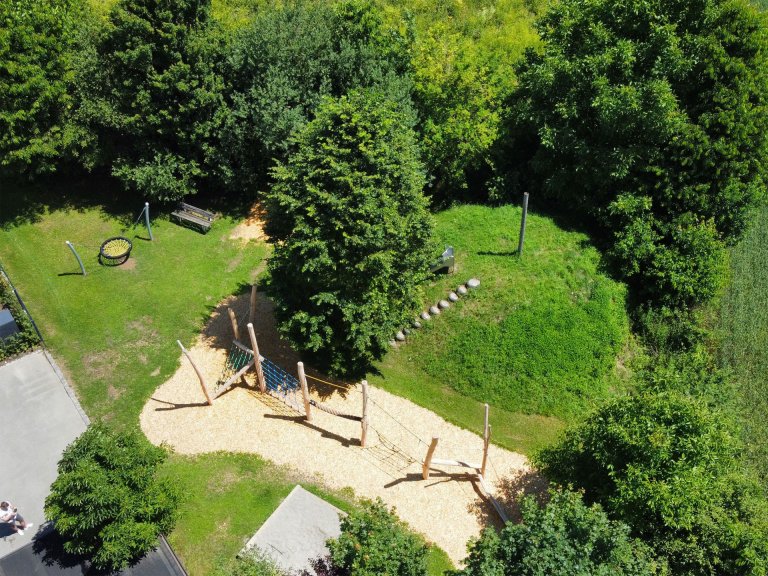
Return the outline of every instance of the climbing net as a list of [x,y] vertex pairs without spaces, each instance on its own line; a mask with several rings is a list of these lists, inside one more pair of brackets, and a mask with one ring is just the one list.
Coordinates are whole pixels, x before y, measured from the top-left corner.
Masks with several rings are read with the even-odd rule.
[[222,373],[216,383],[214,394],[218,397],[232,387],[237,380],[255,364],[253,351],[244,346],[237,341],[233,341],[232,345],[228,354]]

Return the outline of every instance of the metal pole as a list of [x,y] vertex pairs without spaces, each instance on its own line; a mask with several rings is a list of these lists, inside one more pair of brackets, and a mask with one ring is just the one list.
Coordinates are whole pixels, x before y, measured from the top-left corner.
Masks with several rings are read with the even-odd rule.
[[149,203],[145,202],[144,214],[145,216],[145,221],[148,232],[149,233],[150,241],[153,241],[153,236],[150,224],[149,211]]
[[523,207],[521,223],[519,239],[519,243],[517,253],[518,257],[522,257],[524,243],[527,214],[528,207],[529,193],[525,192],[523,200]]
[[65,242],[72,252],[76,258],[78,262],[82,272],[83,277],[84,276],[86,275],[86,271],[84,267],[83,263],[76,250],[73,244],[69,241],[65,241]]

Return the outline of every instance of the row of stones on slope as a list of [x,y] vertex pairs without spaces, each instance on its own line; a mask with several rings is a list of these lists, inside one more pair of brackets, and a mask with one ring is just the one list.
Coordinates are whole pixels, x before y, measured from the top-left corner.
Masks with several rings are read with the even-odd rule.
[[[456,291],[451,291],[448,296],[448,300],[442,299],[437,304],[432,306],[426,311],[421,312],[418,319],[414,320],[411,325],[413,328],[418,329],[422,327],[422,321],[426,321],[430,320],[432,316],[440,314],[442,310],[449,308],[451,303],[459,301],[459,295],[466,295],[469,290],[475,289],[480,286],[480,282],[477,278],[472,278],[465,283],[459,286]],[[409,328],[405,328],[395,334],[395,340],[390,341],[390,345],[394,345],[398,342],[404,342],[411,331]]]

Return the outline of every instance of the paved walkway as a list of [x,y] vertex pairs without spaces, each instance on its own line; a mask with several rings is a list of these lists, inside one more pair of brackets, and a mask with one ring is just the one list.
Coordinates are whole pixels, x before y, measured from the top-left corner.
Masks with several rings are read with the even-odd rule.
[[0,401],[4,422],[0,446],[0,461],[3,471],[0,480],[0,499],[10,500],[28,521],[36,525],[23,536],[17,535],[4,526],[0,528],[0,559],[29,544],[44,522],[43,506],[51,484],[57,476],[57,464],[65,447],[87,428],[87,418],[69,392],[52,359],[44,352],[38,351],[0,367]]

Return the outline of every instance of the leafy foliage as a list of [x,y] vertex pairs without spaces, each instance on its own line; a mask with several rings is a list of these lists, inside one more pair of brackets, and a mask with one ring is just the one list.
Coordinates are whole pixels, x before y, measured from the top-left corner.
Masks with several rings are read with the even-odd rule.
[[[330,539],[327,544],[330,551],[329,557],[313,560],[314,571],[320,576],[427,576],[426,559],[428,549],[422,539],[410,531],[406,525],[396,517],[394,509],[388,510],[381,499],[374,501],[363,501],[361,507],[341,519],[341,534],[338,539]],[[310,576],[309,571],[304,571],[301,576]]]
[[216,36],[209,28],[210,0],[120,0],[110,12],[106,27],[91,29],[92,44],[79,55],[77,81],[79,102],[73,121],[79,133],[79,148],[73,152],[87,168],[106,167],[127,187],[143,196],[163,200],[174,200],[193,193],[208,174],[206,161],[212,145],[213,113],[220,104],[221,81],[213,65],[216,52]]
[[284,159],[291,146],[290,138],[314,117],[315,110],[325,96],[341,96],[355,88],[377,86],[389,91],[390,95],[408,104],[410,98],[409,84],[404,75],[407,70],[408,36],[384,25],[378,8],[369,0],[344,0],[335,4],[300,1],[263,11],[248,28],[239,33],[228,50],[225,75],[230,81],[228,88],[228,109],[220,114],[222,146],[219,152],[237,186],[252,187],[263,181],[274,158]]
[[241,554],[226,564],[217,566],[213,572],[212,576],[283,576],[283,573],[276,564],[274,560],[262,552],[257,548],[253,548]]
[[732,242],[743,232],[750,208],[762,197],[768,157],[768,34],[763,17],[745,3],[728,0],[633,0],[619,4],[607,0],[567,1],[555,4],[538,25],[545,45],[542,53],[529,52],[518,70],[520,88],[513,100],[510,133],[518,142],[510,157],[527,158],[508,179],[525,183],[525,171],[532,168],[535,186],[560,204],[580,206],[595,217],[611,238],[610,252],[623,276],[635,286],[642,299],[678,307],[711,298],[719,284],[725,243]]
[[659,556],[667,560],[674,574],[696,575],[713,574],[766,574],[768,558],[768,507],[752,479],[732,465],[739,459],[739,444],[721,419],[702,402],[673,392],[645,393],[617,400],[602,407],[582,424],[568,432],[561,443],[540,453],[538,459],[542,472],[554,481],[583,490],[586,501],[600,503],[611,517],[627,523],[635,536],[647,542]]
[[623,523],[609,520],[599,505],[586,506],[578,494],[566,491],[552,492],[550,501],[542,508],[531,495],[521,501],[522,524],[508,523],[499,535],[494,529],[487,529],[479,539],[470,544],[465,569],[455,572],[455,576],[503,576],[509,574],[520,576],[649,576],[660,572],[647,547],[629,536],[629,528]]
[[39,345],[39,339],[29,317],[24,310],[15,295],[12,288],[5,278],[2,272],[0,272],[0,309],[7,308],[11,313],[19,329],[18,333],[14,335],[0,340],[0,362],[17,355]]
[[26,172],[31,175],[50,172],[56,168],[65,140],[65,115],[72,102],[68,84],[73,79],[70,61],[71,40],[77,19],[85,9],[81,0],[7,0],[0,3],[0,169],[17,174]]
[[151,445],[138,431],[119,433],[102,424],[93,424],[82,435],[66,448],[58,465],[58,476],[45,503],[45,518],[55,523],[56,530],[63,537],[65,552],[89,557],[96,568],[109,570],[124,568],[154,547],[159,534],[169,532],[174,525],[178,495],[170,481],[156,479],[156,469],[166,458],[165,450]]
[[266,230],[276,245],[269,265],[280,330],[300,350],[314,354],[336,374],[359,374],[384,353],[388,341],[417,306],[417,286],[425,276],[430,256],[431,221],[422,192],[424,178],[414,134],[399,106],[377,92],[359,91],[337,99],[327,99],[317,111],[317,116],[295,138],[296,151],[273,171],[275,185],[265,198],[268,217]]

